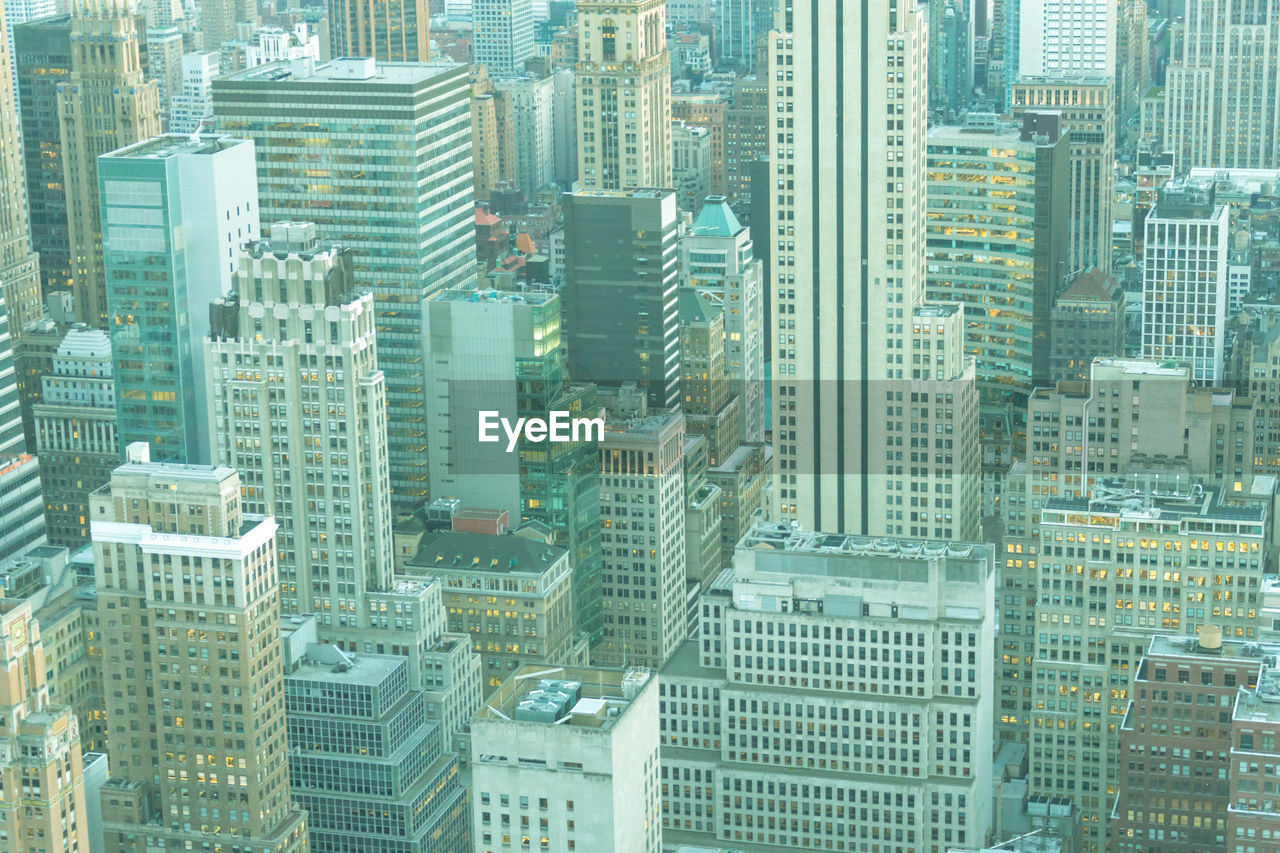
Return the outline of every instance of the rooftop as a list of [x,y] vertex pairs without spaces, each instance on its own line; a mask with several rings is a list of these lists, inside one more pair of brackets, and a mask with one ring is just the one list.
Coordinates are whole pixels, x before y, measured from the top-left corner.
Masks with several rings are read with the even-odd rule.
[[815,554],[921,559],[990,557],[994,552],[994,546],[987,544],[955,542],[889,537],[876,537],[804,531],[783,522],[757,521],[739,543],[739,548],[746,548]]
[[477,289],[467,286],[444,291],[432,297],[432,301],[439,302],[497,303],[520,304],[539,307],[549,304],[558,294],[551,290],[533,289],[525,291],[513,291],[484,288]]
[[[1267,510],[1261,505],[1232,506],[1224,504],[1222,490],[1215,488],[1205,488],[1201,483],[1177,476],[1166,477],[1162,484],[1158,477],[1150,483],[1139,482],[1136,474],[1134,479],[1109,478],[1096,481],[1089,498],[1049,498],[1043,507],[1046,512],[1056,511],[1086,513],[1090,515],[1090,523],[1106,523],[1106,516],[1118,519],[1177,521],[1186,518],[1224,520],[1240,522],[1264,522]],[[1053,523],[1058,520],[1045,518],[1046,522]],[[1260,526],[1256,535],[1264,535]]]
[[497,573],[541,574],[567,554],[566,549],[519,536],[509,535],[494,535],[454,531],[446,531],[424,541],[416,555],[408,561],[406,568],[421,572],[442,571],[475,571]]
[[303,680],[321,683],[353,685],[375,687],[382,683],[398,669],[406,665],[407,658],[388,655],[360,655],[342,651],[330,644],[309,644],[306,655],[295,670],[285,676],[291,680]]
[[566,725],[570,727],[609,730],[651,680],[654,674],[646,668],[610,669],[524,665],[499,687],[476,714],[476,720],[503,720],[512,725]]
[[425,63],[376,61],[369,59],[336,58],[328,62],[318,63],[308,60],[280,60],[219,77],[214,81],[215,88],[230,82],[277,83],[322,83],[328,86],[404,85],[425,82],[442,74],[464,68],[461,64],[447,59],[436,59]]
[[1272,656],[1280,655],[1280,644],[1265,642],[1245,642],[1220,638],[1220,647],[1216,649],[1202,647],[1201,638],[1169,635],[1158,635],[1153,637],[1146,653],[1148,657],[1155,656],[1197,658],[1206,658],[1217,660],[1253,661],[1260,664],[1264,655]]
[[739,233],[743,227],[729,206],[727,200],[724,196],[713,195],[707,197],[692,226],[692,234],[699,236],[708,236],[731,237]]
[[167,159],[178,156],[212,155],[239,146],[252,144],[249,140],[238,138],[230,135],[209,133],[200,135],[182,134],[167,134],[155,137],[108,153],[102,156],[113,159]]
[[1103,271],[1093,267],[1079,274],[1058,298],[1059,301],[1082,300],[1111,302],[1117,297],[1120,291],[1120,286],[1113,277]]

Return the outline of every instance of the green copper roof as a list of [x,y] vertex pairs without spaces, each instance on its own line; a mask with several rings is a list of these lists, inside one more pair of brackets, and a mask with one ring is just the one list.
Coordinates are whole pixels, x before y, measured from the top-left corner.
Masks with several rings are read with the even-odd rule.
[[736,234],[741,230],[742,226],[730,208],[724,196],[708,196],[695,221],[693,227],[695,234],[701,236],[707,235],[728,237]]

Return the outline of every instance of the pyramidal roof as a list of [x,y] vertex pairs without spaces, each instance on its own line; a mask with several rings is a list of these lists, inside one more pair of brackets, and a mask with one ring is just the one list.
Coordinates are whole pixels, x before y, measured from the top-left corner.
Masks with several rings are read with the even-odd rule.
[[700,236],[716,236],[729,237],[738,233],[742,228],[741,224],[732,211],[724,196],[708,196],[695,220],[693,226],[694,233]]

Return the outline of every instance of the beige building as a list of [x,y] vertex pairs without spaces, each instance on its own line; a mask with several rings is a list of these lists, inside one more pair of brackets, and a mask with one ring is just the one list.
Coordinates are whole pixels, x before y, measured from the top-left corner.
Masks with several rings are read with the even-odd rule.
[[500,170],[502,163],[514,158],[514,139],[499,133],[500,107],[504,106],[496,94],[487,68],[482,65],[471,65],[471,117],[475,198],[477,202],[488,201],[496,183],[501,179]]
[[104,635],[111,637],[103,656],[112,779],[101,791],[107,853],[171,849],[213,840],[287,853],[307,850],[306,821],[290,799],[280,631],[275,520],[243,513],[240,478],[232,468],[151,463],[146,444],[132,444],[127,462],[113,473],[110,484],[91,496],[92,536]]
[[[729,103],[723,93],[682,93],[672,94],[672,120],[683,121],[689,125],[705,128],[709,134],[710,142],[709,195],[724,196],[728,195],[728,181],[726,167],[726,120]],[[698,199],[699,205],[703,199]]]
[[576,98],[579,188],[585,190],[632,189],[646,187],[670,187],[672,183],[671,136],[671,102],[669,56],[666,45],[665,4],[660,0],[641,0],[619,3],[612,0],[579,0],[577,7],[578,56],[576,70]]
[[0,33],[8,33],[0,42],[0,186],[7,188],[0,199],[0,297],[7,312],[10,335],[16,344],[27,325],[40,319],[43,314],[38,256],[32,251],[20,128],[15,108],[15,90],[9,51],[12,40],[12,30],[7,28],[4,9],[0,8]]
[[0,605],[0,789],[0,848],[15,853],[87,853],[91,828],[88,819],[79,720],[71,707],[53,697],[45,673],[55,664],[55,651],[47,646],[32,601],[13,601],[9,589],[4,589],[5,599]]
[[1071,182],[1069,208],[1070,230],[1066,276],[1093,267],[1106,271],[1111,269],[1112,243],[1112,206],[1115,178],[1116,136],[1113,78],[1105,76],[1075,77],[1022,77],[1012,83],[1011,114],[1020,121],[1025,111],[1059,110],[1071,140]]
[[475,653],[481,658],[485,694],[505,681],[523,664],[552,665],[578,665],[586,660],[587,640],[579,637],[574,623],[572,571],[566,549],[524,537],[448,531],[435,536],[428,535],[416,555],[405,564],[405,577],[438,579],[447,616],[447,628],[452,634],[469,636]]
[[[59,88],[58,101],[71,257],[71,269],[77,319],[103,329],[108,322],[97,157],[160,134],[162,110],[156,81],[143,79],[136,19],[122,0],[104,0],[96,4],[79,6],[72,18],[72,67],[70,79]],[[117,46],[108,52],[99,47],[106,40]]]

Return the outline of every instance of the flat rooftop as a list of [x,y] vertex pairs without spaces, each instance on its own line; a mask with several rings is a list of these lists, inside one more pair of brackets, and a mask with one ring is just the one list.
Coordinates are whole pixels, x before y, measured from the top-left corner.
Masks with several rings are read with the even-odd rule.
[[326,660],[313,659],[310,648],[308,654],[295,670],[286,675],[287,680],[303,680],[320,683],[375,687],[381,684],[399,668],[406,665],[407,658],[384,655],[360,655],[347,652],[347,660],[341,660],[336,657]]
[[459,288],[445,291],[435,296],[431,301],[452,303],[519,304],[540,307],[549,303],[559,295],[553,291],[539,290],[517,291],[500,290],[492,288]]
[[1216,488],[1206,488],[1197,483],[1185,488],[1175,481],[1172,487],[1186,490],[1177,492],[1155,492],[1135,488],[1127,479],[1108,479],[1095,482],[1091,496],[1087,498],[1049,498],[1044,505],[1044,510],[1113,515],[1122,519],[1147,520],[1179,520],[1185,518],[1239,522],[1264,522],[1267,510],[1261,505],[1228,505],[1224,503],[1221,490]]
[[458,531],[445,531],[425,540],[414,557],[407,562],[405,569],[428,573],[435,571],[458,572],[476,572],[539,575],[551,567],[568,552],[562,547],[508,534],[493,535]]
[[[243,70],[216,78],[214,85],[232,82],[275,83],[291,82],[296,83],[323,83],[327,85],[350,86],[404,85],[428,81],[442,74],[455,71],[466,66],[446,59],[436,59],[424,63],[402,62],[387,62],[358,59],[337,58],[328,62],[308,63],[301,61],[282,60]],[[372,73],[369,73],[367,63],[372,63]]]
[[111,159],[166,159],[181,155],[189,156],[212,155],[239,146],[251,144],[249,140],[222,134],[203,134],[195,137],[190,134],[164,134],[102,155]]
[[876,537],[804,531],[783,522],[758,521],[753,525],[740,542],[738,547],[814,554],[927,559],[945,557],[959,558],[990,557],[994,552],[994,546],[988,544],[892,537]]
[[1198,637],[1191,637],[1167,635],[1156,635],[1152,640],[1147,651],[1148,656],[1184,657],[1189,659],[1228,660],[1252,661],[1260,665],[1263,655],[1271,656],[1280,655],[1280,643],[1262,642],[1244,642],[1227,639],[1222,641],[1221,648],[1216,650],[1200,648]]
[[[612,727],[643,688],[653,681],[655,674],[647,668],[607,669],[580,667],[548,667],[536,665],[523,665],[492,694],[476,714],[476,720],[504,720],[513,725],[564,725],[606,731]],[[568,700],[563,711],[566,718],[548,719],[517,719],[516,709],[537,690],[546,693],[547,682],[576,684],[580,686],[579,693]]]

